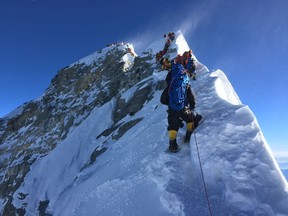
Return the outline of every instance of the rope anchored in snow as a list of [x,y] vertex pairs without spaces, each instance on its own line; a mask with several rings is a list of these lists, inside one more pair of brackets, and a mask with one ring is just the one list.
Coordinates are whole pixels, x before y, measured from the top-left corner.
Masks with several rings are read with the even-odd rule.
[[197,139],[196,137],[195,130],[193,134],[194,134],[195,143],[197,151],[198,158],[201,172],[203,184],[204,186],[206,198],[209,210],[210,216],[212,216],[212,212],[210,203],[208,194],[205,181],[204,175],[202,167],[202,165],[199,152]]

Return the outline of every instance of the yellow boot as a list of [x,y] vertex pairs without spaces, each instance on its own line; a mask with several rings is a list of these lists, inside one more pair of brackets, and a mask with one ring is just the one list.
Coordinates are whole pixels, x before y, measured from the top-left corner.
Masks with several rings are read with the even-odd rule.
[[169,132],[168,130],[169,136],[169,150],[174,153],[176,153],[178,150],[178,145],[176,141],[177,133],[177,131],[175,130],[170,130]]
[[188,124],[187,122],[187,129],[186,134],[184,140],[184,142],[188,143],[189,141],[190,143],[191,134],[193,133],[194,127],[194,123],[193,122],[189,122]]

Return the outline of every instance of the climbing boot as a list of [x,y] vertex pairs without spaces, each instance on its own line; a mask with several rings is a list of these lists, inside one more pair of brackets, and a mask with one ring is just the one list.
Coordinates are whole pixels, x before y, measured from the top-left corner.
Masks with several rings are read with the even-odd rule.
[[194,129],[198,127],[198,125],[202,118],[202,116],[198,114],[196,114],[196,116],[194,118]]
[[172,140],[169,140],[169,150],[174,153],[176,153],[177,152],[179,148],[178,147],[178,143],[177,145],[176,139]]
[[185,143],[189,143],[190,141],[191,135],[193,131],[186,131],[186,134],[184,140]]

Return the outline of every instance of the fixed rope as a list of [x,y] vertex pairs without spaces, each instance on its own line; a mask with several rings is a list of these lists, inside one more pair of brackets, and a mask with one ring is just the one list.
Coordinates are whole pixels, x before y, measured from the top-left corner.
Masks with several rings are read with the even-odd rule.
[[197,151],[198,158],[201,172],[203,184],[204,186],[206,198],[207,202],[210,215],[211,216],[212,216],[212,212],[210,203],[207,190],[205,180],[203,171],[202,166],[201,159],[200,161],[200,156],[199,152],[197,139],[196,137],[195,130],[193,133],[194,135],[195,143]]

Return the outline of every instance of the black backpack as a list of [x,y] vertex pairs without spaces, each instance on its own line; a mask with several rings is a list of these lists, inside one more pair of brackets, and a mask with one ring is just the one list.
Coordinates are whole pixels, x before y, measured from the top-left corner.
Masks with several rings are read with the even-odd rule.
[[169,104],[169,91],[168,93],[169,89],[169,86],[167,86],[163,91],[160,98],[160,102],[163,104],[168,106]]

